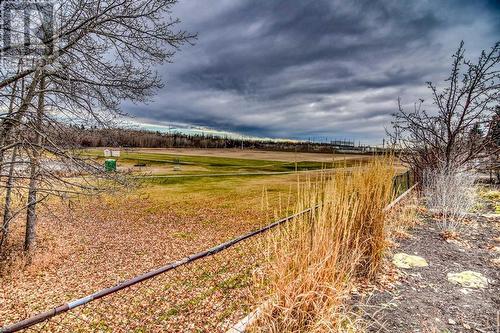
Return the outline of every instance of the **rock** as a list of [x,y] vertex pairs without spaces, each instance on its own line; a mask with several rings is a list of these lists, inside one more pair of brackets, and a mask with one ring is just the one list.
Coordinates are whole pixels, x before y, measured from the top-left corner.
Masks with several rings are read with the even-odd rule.
[[471,328],[471,326],[466,323],[464,323],[463,326],[465,329],[470,330]]
[[487,279],[480,273],[472,271],[465,271],[458,273],[448,273],[447,275],[448,281],[452,282],[452,283],[461,285],[462,287],[471,288],[483,288],[487,287],[488,283]]
[[424,258],[414,255],[410,255],[403,253],[398,253],[394,255],[393,260],[393,264],[395,265],[399,268],[407,268],[422,267],[426,267],[429,265],[428,264]]
[[452,319],[448,319],[448,323],[451,325],[455,325],[458,323],[456,321]]

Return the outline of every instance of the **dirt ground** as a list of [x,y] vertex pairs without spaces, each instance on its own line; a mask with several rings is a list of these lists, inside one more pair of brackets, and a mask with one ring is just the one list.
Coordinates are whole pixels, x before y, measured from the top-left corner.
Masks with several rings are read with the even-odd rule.
[[[500,271],[498,263],[493,260],[500,258],[500,216],[487,218],[480,216],[470,218],[460,232],[460,240],[445,241],[441,236],[435,221],[428,217],[424,219],[424,223],[411,231],[411,238],[400,241],[399,247],[394,249],[394,253],[399,252],[420,256],[427,260],[429,267],[398,270],[398,280],[393,288],[382,292],[375,292],[364,307],[370,324],[369,332],[466,332],[495,333],[499,332],[500,290]],[[483,289],[472,289],[453,284],[447,280],[447,273],[457,273],[464,271],[474,271],[483,274],[489,281],[488,287]]]
[[337,160],[361,159],[369,157],[369,155],[353,154],[335,154],[337,155],[321,153],[302,153],[286,152],[237,149],[202,149],[180,148],[149,148],[145,149],[130,149],[129,152],[159,153],[170,154],[221,157],[263,160],[281,161],[288,162],[310,161],[321,162],[331,162],[334,157]]

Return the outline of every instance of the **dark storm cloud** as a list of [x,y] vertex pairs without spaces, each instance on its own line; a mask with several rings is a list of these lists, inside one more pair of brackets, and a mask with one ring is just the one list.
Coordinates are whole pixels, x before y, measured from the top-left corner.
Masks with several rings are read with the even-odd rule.
[[[328,1],[315,1],[276,1],[256,2],[249,2],[229,13],[232,20],[224,24],[228,31],[215,30],[220,32],[220,38],[207,49],[212,61],[207,65],[202,64],[186,71],[182,78],[189,82],[201,84],[218,89],[236,90],[245,93],[248,82],[260,82],[287,69],[316,62],[319,66],[310,70],[314,76],[332,76],[348,79],[356,75],[355,68],[337,65],[336,61],[370,61],[374,53],[392,53],[406,47],[409,43],[424,40],[440,23],[432,13],[419,13],[402,24],[404,11],[373,5],[373,1],[358,5],[355,11],[346,11]],[[380,27],[392,27],[390,37],[379,32]],[[267,87],[256,92],[261,96],[266,94]],[[255,32],[246,34],[244,32],[255,28]],[[200,31],[200,38],[206,35]]]
[[167,84],[150,106],[125,106],[125,110],[144,122],[193,124],[256,135],[279,137],[307,137],[312,135],[336,137],[351,137],[370,141],[381,140],[399,95],[409,102],[421,96],[425,97],[425,81],[445,79],[450,56],[461,39],[465,40],[467,49],[471,55],[491,46],[500,33],[500,8],[493,2],[398,1],[264,0],[181,0],[173,12],[183,20],[183,28],[199,34],[196,46],[184,48],[175,58],[175,63],[161,69]]

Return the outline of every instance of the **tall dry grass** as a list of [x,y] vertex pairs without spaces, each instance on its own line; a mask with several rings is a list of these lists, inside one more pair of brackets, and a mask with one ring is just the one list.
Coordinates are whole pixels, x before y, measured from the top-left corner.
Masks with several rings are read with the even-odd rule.
[[409,230],[422,222],[420,218],[421,213],[425,210],[421,205],[421,201],[417,193],[413,193],[401,201],[386,214],[386,227],[390,241],[394,241],[396,239],[405,239],[410,238]]
[[347,332],[356,330],[357,323],[346,314],[345,302],[354,278],[373,278],[380,267],[383,251],[386,246],[384,216],[383,209],[391,199],[391,188],[394,171],[391,160],[387,158],[380,158],[354,170],[337,173],[298,185],[299,198],[298,211],[321,203],[316,212],[285,225],[271,235],[269,239],[269,275],[266,283],[270,297],[261,309],[259,317],[249,330],[255,332]]

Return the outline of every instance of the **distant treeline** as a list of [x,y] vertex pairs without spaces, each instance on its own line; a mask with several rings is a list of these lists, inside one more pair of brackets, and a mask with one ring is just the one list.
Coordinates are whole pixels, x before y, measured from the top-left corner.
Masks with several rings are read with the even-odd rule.
[[122,147],[145,148],[238,148],[279,151],[316,152],[329,153],[336,151],[359,153],[368,152],[379,152],[383,151],[382,149],[368,146],[354,145],[354,143],[349,141],[337,141],[330,143],[302,141],[284,141],[241,139],[203,134],[197,134],[193,135],[178,133],[167,133],[141,130],[123,129],[119,128],[111,129],[72,127],[71,129],[73,141],[77,146],[84,147]]

